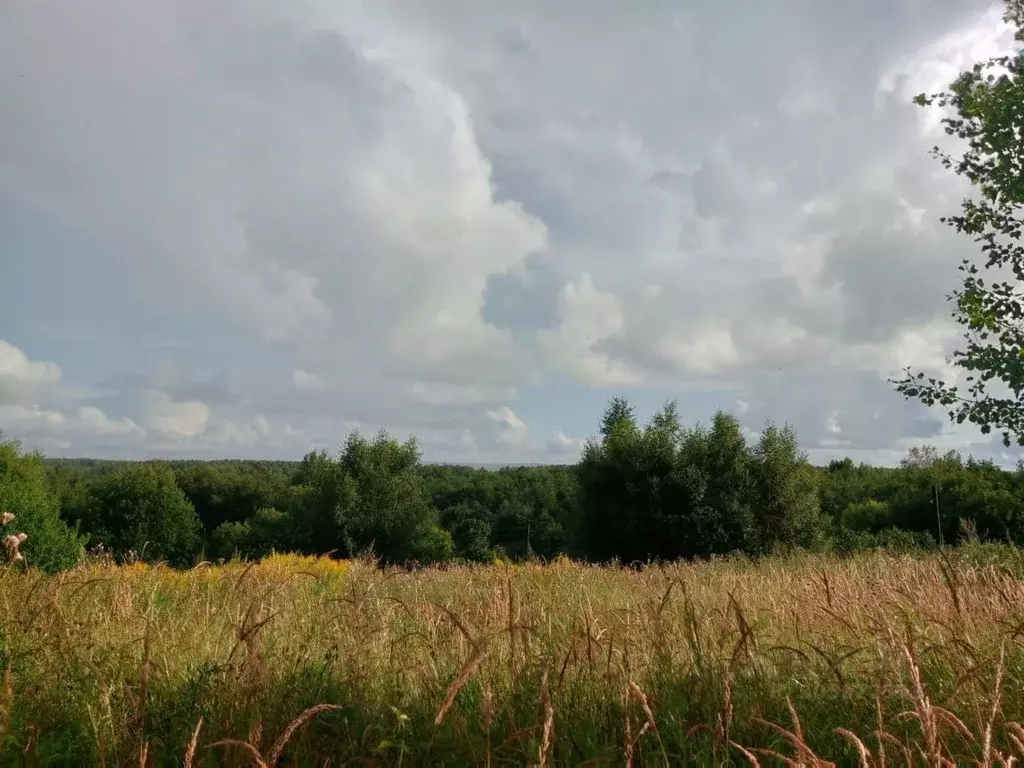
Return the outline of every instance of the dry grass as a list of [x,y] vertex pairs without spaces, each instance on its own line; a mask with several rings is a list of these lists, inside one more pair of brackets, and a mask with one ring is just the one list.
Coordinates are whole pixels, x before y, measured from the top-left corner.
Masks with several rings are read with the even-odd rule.
[[[0,577],[0,663],[7,669],[0,704],[0,746],[5,764],[90,765],[596,765],[760,764],[765,765],[1008,765],[1024,756],[1024,651],[1024,586],[1011,569],[964,558],[896,558],[875,554],[846,560],[807,556],[765,561],[682,564],[637,571],[581,565],[562,560],[549,564],[382,572],[371,564],[278,556],[257,565],[232,564],[177,572],[162,567],[91,565],[54,577],[10,570]],[[1008,549],[999,557],[1020,560]]]

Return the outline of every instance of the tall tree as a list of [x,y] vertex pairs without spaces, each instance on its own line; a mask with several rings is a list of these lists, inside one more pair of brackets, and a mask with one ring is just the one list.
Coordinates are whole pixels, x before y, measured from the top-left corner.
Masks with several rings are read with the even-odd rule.
[[776,545],[806,547],[817,545],[824,533],[817,483],[817,474],[804,453],[799,448],[795,431],[788,424],[781,429],[769,422],[762,431],[760,439],[753,451],[754,463],[754,512],[760,540],[757,549],[767,551]]
[[673,559],[689,552],[694,533],[689,516],[693,495],[690,485],[695,479],[688,474],[682,460],[685,441],[675,404],[669,401],[642,429],[637,423],[631,409],[624,399],[616,397],[610,403],[601,422],[602,440],[587,442],[579,468],[580,512],[578,538],[587,557],[601,561],[617,558],[625,562],[653,559]]
[[442,561],[452,556],[454,549],[450,533],[440,528],[421,469],[419,450],[413,438],[401,444],[382,431],[371,441],[357,432],[350,433],[336,461],[322,453],[311,453],[305,458],[296,478],[301,490],[291,511],[302,531],[308,550],[322,552],[336,549],[351,556],[370,551],[390,562],[414,559],[421,562]]
[[624,396],[615,396],[608,404],[602,418],[600,433],[604,438],[608,438],[617,426],[621,424],[636,426],[634,409],[629,404]]
[[337,462],[324,451],[311,451],[304,456],[293,478],[293,490],[289,510],[296,529],[295,533],[302,550],[312,553],[324,553],[334,551],[344,551],[345,544],[342,540],[340,525],[338,521],[341,483],[340,468]]
[[[948,92],[915,97],[916,103],[924,107],[935,105],[953,110],[954,115],[943,118],[946,133],[966,141],[968,147],[958,159],[936,147],[932,151],[945,167],[966,178],[978,194],[962,202],[961,213],[941,220],[979,243],[984,260],[981,266],[968,258],[959,266],[963,284],[948,297],[954,304],[953,316],[963,328],[964,347],[953,352],[953,364],[966,372],[966,390],[908,368],[904,379],[894,382],[898,391],[925,404],[945,406],[951,420],[977,424],[985,435],[999,429],[1005,445],[1024,444],[1024,296],[1019,285],[1024,279],[1024,218],[1020,212],[1024,200],[1024,59],[1008,55],[977,63],[952,83]],[[1007,0],[1004,20],[1015,29],[1015,40],[1024,41],[1024,0]]]
[[580,507],[579,530],[577,536],[583,554],[589,559],[601,561],[613,559],[621,554],[621,545],[629,535],[628,511],[631,458],[640,435],[632,410],[624,398],[616,397],[608,405],[600,422],[601,439],[589,439],[584,446],[579,467],[580,493]]
[[709,479],[707,504],[716,511],[715,522],[702,539],[707,554],[722,554],[738,550],[750,550],[756,538],[754,514],[751,508],[753,473],[753,462],[742,427],[736,417],[720,410],[714,416],[707,443],[706,472]]

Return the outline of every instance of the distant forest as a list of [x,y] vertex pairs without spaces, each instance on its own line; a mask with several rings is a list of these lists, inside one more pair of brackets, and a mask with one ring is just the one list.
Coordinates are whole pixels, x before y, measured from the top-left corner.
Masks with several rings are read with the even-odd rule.
[[589,561],[647,562],[743,553],[756,556],[793,549],[846,552],[878,547],[906,553],[972,538],[1024,543],[1024,467],[1013,470],[927,447],[912,449],[898,468],[874,467],[839,459],[824,467],[811,466],[792,428],[767,424],[755,444],[749,444],[737,419],[719,411],[706,426],[682,427],[674,403],[669,403],[646,424],[639,423],[626,399],[614,398],[601,418],[599,437],[588,442],[577,465],[486,468],[423,464],[415,440],[399,442],[383,431],[371,438],[353,432],[334,455],[312,451],[300,461],[109,461],[89,459],[49,459],[22,451],[15,441],[0,442],[0,509],[17,515],[12,529],[29,533],[22,549],[29,561],[53,571],[76,563],[86,551],[99,549],[120,560],[145,559],[186,567],[203,560],[261,557],[278,550],[346,557],[370,555],[389,563],[488,562],[498,559],[553,558],[562,555]]

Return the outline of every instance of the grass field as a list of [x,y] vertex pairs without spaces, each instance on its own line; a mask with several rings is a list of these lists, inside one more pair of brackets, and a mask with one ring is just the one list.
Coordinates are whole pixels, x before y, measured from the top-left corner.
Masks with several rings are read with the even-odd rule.
[[1013,755],[1024,758],[1024,584],[1024,559],[1014,550],[992,547],[925,559],[867,555],[845,560],[803,555],[755,563],[731,561],[630,570],[570,563],[401,571],[376,569],[372,564],[276,556],[255,566],[236,564],[177,572],[163,567],[90,565],[53,577],[11,570],[1,575],[2,763],[32,765],[623,765],[795,764],[814,765],[998,764]]

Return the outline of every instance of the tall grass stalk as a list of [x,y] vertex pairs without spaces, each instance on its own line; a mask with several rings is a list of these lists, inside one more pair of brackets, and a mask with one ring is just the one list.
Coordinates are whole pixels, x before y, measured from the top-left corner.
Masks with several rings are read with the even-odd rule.
[[0,665],[5,671],[0,699],[0,763],[15,765],[191,766],[376,765],[860,765],[1007,765],[1024,758],[1024,582],[1024,556],[1012,549],[980,546],[928,558],[867,553],[851,558],[798,555],[760,561],[725,560],[634,569],[591,566],[570,562],[384,571],[371,562],[275,556],[257,564],[237,563],[178,571],[160,566],[91,563],[52,577],[13,569],[0,572]]

